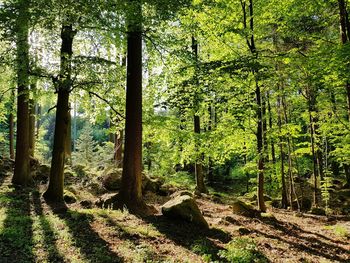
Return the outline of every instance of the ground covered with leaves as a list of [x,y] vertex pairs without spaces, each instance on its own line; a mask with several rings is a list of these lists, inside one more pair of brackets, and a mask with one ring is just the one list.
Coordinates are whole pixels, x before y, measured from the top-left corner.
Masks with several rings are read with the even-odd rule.
[[[246,217],[233,214],[228,203],[216,202],[207,196],[197,197],[197,202],[210,226],[210,230],[204,230],[189,223],[168,219],[159,214],[145,218],[137,217],[125,211],[95,208],[84,209],[79,202],[69,205],[57,205],[47,204],[42,197],[43,186],[16,189],[11,185],[9,177],[1,177],[0,198],[0,262],[144,262],[350,262],[350,220],[346,217],[337,218],[333,217],[303,215],[277,209],[273,209],[266,216]],[[146,197],[148,202],[158,207],[170,197],[158,197],[150,192]]]

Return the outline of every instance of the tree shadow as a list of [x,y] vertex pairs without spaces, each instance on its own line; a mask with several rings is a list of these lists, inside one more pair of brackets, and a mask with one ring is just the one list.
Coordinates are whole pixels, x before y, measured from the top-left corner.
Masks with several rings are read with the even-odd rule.
[[[216,243],[227,243],[231,240],[231,236],[227,233],[222,230],[214,228],[206,229],[201,227],[181,220],[173,219],[169,219],[163,216],[159,215],[145,217],[141,218],[146,222],[151,224],[160,232],[175,243],[199,255],[208,254],[212,255],[212,260],[220,260],[220,262],[226,262],[222,260],[224,259],[218,257],[218,252],[223,249]],[[215,239],[218,242],[214,242]]]
[[19,262],[35,262],[35,256],[33,252],[33,221],[30,214],[30,188],[15,188],[12,192],[8,192],[1,196],[1,205],[6,207],[6,217],[3,223],[2,230],[0,234],[0,262],[6,263]]
[[64,258],[59,251],[56,246],[55,243],[56,238],[55,237],[55,233],[50,223],[46,218],[43,213],[43,210],[40,197],[40,193],[37,191],[33,191],[32,195],[32,199],[34,207],[35,214],[38,216],[40,226],[43,231],[44,237],[44,242],[45,250],[48,254],[48,259],[47,257],[48,262],[65,262]]
[[[288,244],[294,248],[307,253],[326,258],[332,260],[342,262],[349,262],[350,256],[350,251],[339,246],[322,241],[320,237],[330,242],[336,243],[335,241],[329,238],[319,234],[308,231],[303,230],[298,226],[289,222],[287,223],[271,218],[259,218],[261,222],[266,224],[282,232],[286,238],[283,238],[283,236],[279,236],[268,234],[258,230],[253,229],[252,231],[256,233],[272,239],[276,239],[280,241]],[[301,236],[300,234],[316,235],[320,238],[317,238],[310,236]],[[295,242],[287,239],[288,237],[296,239]],[[347,245],[346,242],[342,244]]]
[[90,224],[93,219],[92,215],[70,210],[65,204],[56,204],[47,202],[53,213],[57,215],[61,219],[65,222],[69,229],[69,231],[72,235],[74,240],[74,244],[79,248],[83,255],[89,262],[110,263],[115,263],[124,262],[123,258],[114,252],[109,248],[109,243],[100,237],[98,233],[93,230]]

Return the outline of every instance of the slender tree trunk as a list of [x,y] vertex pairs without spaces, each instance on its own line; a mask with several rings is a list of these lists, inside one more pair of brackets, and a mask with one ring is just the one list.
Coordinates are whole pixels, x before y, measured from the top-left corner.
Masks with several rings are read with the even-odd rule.
[[123,130],[120,130],[118,134],[117,132],[115,135],[115,154],[114,159],[118,168],[122,168],[123,166]]
[[[273,127],[273,122],[272,115],[270,99],[269,92],[267,92],[267,102],[268,106],[269,122],[269,128],[271,132]],[[275,149],[274,138],[271,137],[270,139],[271,147],[271,155],[273,164],[277,163],[276,162]]]
[[15,165],[14,174],[12,181],[14,184],[27,185],[31,180],[29,161],[29,108],[28,103],[29,81],[28,73],[29,71],[29,46],[28,42],[29,18],[29,1],[23,0],[19,2],[19,10],[16,27],[17,32],[16,36],[17,56],[17,83],[18,87],[17,108],[17,127],[16,146]]
[[[349,33],[350,31],[350,26],[348,14],[346,7],[346,1],[344,0],[338,0],[339,10],[340,30],[341,40],[342,44],[346,44],[350,39]],[[349,80],[347,80],[345,86],[347,98],[348,114],[348,119],[350,122],[350,84]]]
[[[266,207],[264,199],[264,170],[265,172],[263,141],[263,121],[264,119],[262,105],[261,90],[258,81],[258,70],[252,69],[255,79],[256,110],[257,126],[257,130],[256,134],[257,140],[258,164],[258,187],[257,191],[258,205],[260,211],[264,212],[266,211]],[[246,41],[251,53],[256,58],[258,57],[258,53],[255,45],[254,30],[254,13],[253,0],[249,0],[249,29],[252,33],[250,39],[247,37]],[[248,29],[246,6],[245,1],[241,1],[241,4],[243,12],[243,23],[244,29]]]
[[10,159],[12,159],[12,161],[15,157],[14,144],[14,117],[13,113],[14,101],[15,97],[14,90],[12,90],[11,93],[11,107],[9,117],[9,147]]
[[[278,101],[278,126],[280,135],[279,140],[280,155],[281,167],[281,176],[282,190],[281,188],[282,194],[282,208],[286,209],[288,206],[288,202],[286,185],[285,174],[285,164],[284,166],[285,155],[283,147],[283,137],[281,136],[282,128],[282,109],[281,98],[279,94]],[[279,91],[281,90],[279,87]]]
[[72,25],[62,25],[61,36],[62,41],[61,50],[60,73],[57,85],[58,85],[57,94],[58,94],[56,108],[56,118],[54,138],[49,185],[47,190],[44,194],[44,197],[49,200],[58,202],[63,201],[64,175],[64,170],[67,138],[69,125],[69,95],[72,83],[71,76],[71,62],[73,51],[73,41],[76,31],[73,30]]
[[260,88],[257,82],[256,83],[256,98],[257,108],[256,112],[258,124],[257,127],[257,134],[256,132],[257,139],[258,161],[258,191],[257,195],[258,201],[258,206],[260,211],[265,212],[266,208],[264,200],[264,174],[265,166],[264,168],[263,143],[263,122],[261,97],[261,93]]
[[[29,102],[29,153],[31,157],[34,157],[35,153],[35,113],[35,103],[34,99],[30,99]],[[33,85],[32,87],[32,93],[33,91]]]
[[41,107],[40,104],[37,104],[36,113],[36,127],[35,136],[37,140],[39,138],[40,126],[41,122],[40,124],[41,111]]
[[313,202],[313,206],[318,207],[317,190],[317,185],[318,169],[316,153],[315,148],[315,144],[314,139],[315,141],[314,123],[312,115],[312,112],[309,105],[309,113],[310,131],[311,149],[313,161],[313,173],[314,183]]
[[[206,193],[208,192],[204,182],[203,166],[201,160],[202,162],[202,156],[198,156],[195,165],[196,190],[196,192],[201,193]],[[200,142],[199,138],[200,132],[200,117],[195,113],[193,120],[194,120],[194,131],[196,138],[195,137],[196,143],[196,148],[200,148]],[[192,36],[192,50],[196,63],[196,68],[197,70],[198,56],[198,44],[196,39]],[[198,101],[197,94],[195,94],[194,103],[195,112],[198,108]],[[199,85],[198,81],[197,80],[197,85]]]
[[72,164],[72,137],[71,128],[72,120],[70,112],[70,109],[68,105],[67,126],[67,135],[65,141],[65,156],[67,164]]

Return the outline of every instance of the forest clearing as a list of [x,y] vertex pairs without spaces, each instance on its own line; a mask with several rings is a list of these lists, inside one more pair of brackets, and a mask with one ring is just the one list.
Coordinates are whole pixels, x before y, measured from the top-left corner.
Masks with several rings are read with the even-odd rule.
[[57,262],[350,262],[350,25],[348,0],[177,0],[98,0],[94,1],[54,0],[0,0],[0,263]]

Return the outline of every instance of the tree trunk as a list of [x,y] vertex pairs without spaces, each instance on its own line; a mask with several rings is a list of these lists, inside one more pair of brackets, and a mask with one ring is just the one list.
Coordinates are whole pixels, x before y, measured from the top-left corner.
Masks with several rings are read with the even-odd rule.
[[35,114],[35,103],[34,99],[30,99],[29,102],[29,152],[30,156],[34,157],[35,153]]
[[[350,30],[350,26],[348,14],[346,7],[346,3],[345,0],[338,0],[339,10],[340,30],[341,40],[342,44],[345,44],[350,41],[350,37],[349,34]],[[348,119],[350,122],[350,84],[349,80],[347,80],[345,86],[347,98],[348,114]]]
[[41,122],[40,124],[41,111],[41,107],[38,103],[37,105],[36,114],[36,127],[35,136],[37,140],[39,138],[40,126]]
[[29,18],[28,10],[29,8],[29,1],[23,0],[19,2],[19,11],[16,28],[17,64],[17,83],[18,87],[17,108],[17,127],[16,146],[15,165],[14,174],[12,181],[14,184],[27,185],[31,180],[29,161],[29,108],[28,104],[29,80],[28,74],[29,70],[29,46],[28,42]]
[[[256,136],[257,138],[258,165],[258,187],[257,192],[258,204],[259,211],[266,212],[266,207],[264,199],[264,174],[265,166],[264,161],[263,136],[263,121],[264,119],[262,105],[261,92],[260,87],[258,81],[258,70],[252,69],[255,79],[256,110],[257,128]],[[254,32],[254,13],[253,0],[249,0],[249,29],[251,33],[250,39],[247,37],[246,41],[251,54],[258,58],[258,53],[255,45]],[[245,1],[241,1],[242,8],[243,12],[243,23],[244,29],[248,29],[246,6]]]
[[118,168],[122,168],[123,166],[123,130],[120,130],[118,135],[118,133],[115,134],[115,152],[114,159]]
[[62,25],[61,36],[62,41],[61,48],[60,75],[58,81],[58,87],[57,92],[58,94],[56,108],[56,118],[54,138],[49,185],[47,190],[44,194],[44,197],[49,200],[58,202],[63,201],[64,175],[64,170],[66,146],[69,124],[69,95],[72,83],[71,76],[71,61],[73,52],[72,48],[73,44],[73,40],[76,33],[77,32],[73,30],[72,25]]
[[142,195],[142,33],[141,35],[142,27],[140,19],[142,14],[141,9],[141,2],[138,0],[130,0],[129,2],[133,7],[134,14],[129,14],[127,25],[128,23],[127,42],[127,78],[126,101],[125,137],[122,179],[121,189],[119,193],[119,198],[117,206],[121,208],[125,205],[131,212],[141,214],[148,214],[151,212],[149,207],[145,204]]
[[68,101],[68,106],[67,123],[68,121],[67,128],[67,135],[65,141],[65,157],[67,164],[72,164],[72,134],[71,132],[72,120],[70,112],[69,102]]
[[312,114],[310,107],[309,108],[309,113],[310,131],[311,149],[313,161],[313,173],[314,183],[313,188],[314,186],[313,199],[313,206],[318,207],[317,190],[317,185],[318,169],[317,158],[315,148],[315,144],[314,139],[315,141],[314,124]]
[[[281,168],[281,176],[282,190],[281,188],[282,194],[282,208],[286,209],[288,206],[288,202],[286,185],[285,174],[285,167],[284,165],[285,155],[283,147],[283,138],[280,134],[279,141]],[[278,124],[279,132],[281,135],[282,129],[282,109],[281,98],[279,94],[278,101]],[[280,91],[281,91],[280,87],[279,90]]]
[[[204,178],[202,160],[202,156],[198,156],[195,163],[195,168],[196,188],[196,192],[201,193],[206,193],[208,192],[204,182]],[[194,126],[195,140],[196,148],[199,149],[200,147],[200,142],[199,138],[200,134],[200,118],[197,114],[196,111],[193,118],[194,122]],[[196,65],[195,64],[196,73],[194,74],[197,74],[198,52],[198,44],[196,39],[192,36],[192,50],[194,57]],[[197,111],[198,107],[198,103],[197,92],[194,96],[194,110]],[[198,80],[197,81],[196,85],[199,85]]]
[[263,143],[263,122],[261,97],[261,93],[260,88],[257,82],[256,83],[256,99],[257,107],[256,114],[258,123],[257,127],[257,131],[256,135],[257,139],[258,161],[258,191],[257,189],[258,206],[260,211],[265,212],[266,208],[264,200],[264,172],[265,166],[264,168]]
[[[268,106],[269,122],[269,128],[272,132],[273,124],[272,115],[270,99],[269,92],[267,92],[267,102]],[[271,155],[273,164],[277,163],[276,162],[275,149],[274,138],[271,137],[270,139],[271,147]]]
[[13,159],[15,158],[14,143],[14,114],[13,116],[14,98],[15,94],[13,89],[11,92],[11,107],[9,117],[9,147],[10,159],[14,160]]

